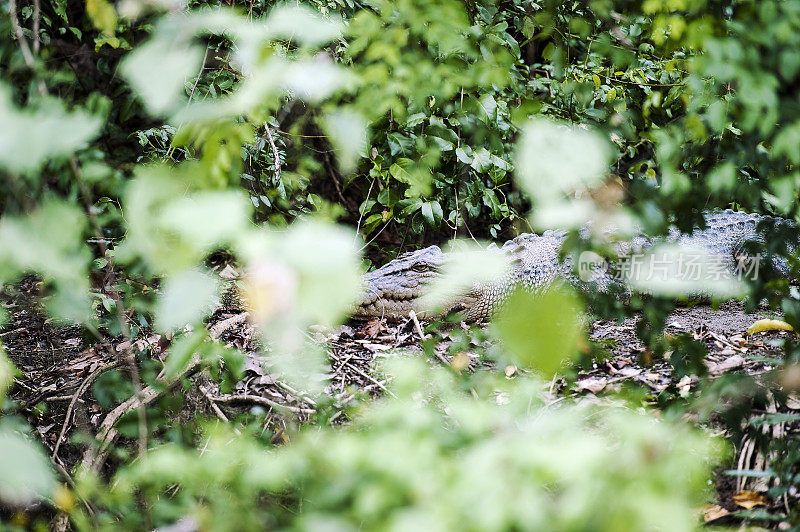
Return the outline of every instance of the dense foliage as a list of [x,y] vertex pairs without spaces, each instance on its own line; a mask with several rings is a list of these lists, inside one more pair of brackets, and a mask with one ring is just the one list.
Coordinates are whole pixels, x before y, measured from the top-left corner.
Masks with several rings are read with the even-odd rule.
[[[572,230],[567,252],[613,253],[609,243],[574,231],[581,222],[598,216],[635,221],[651,234],[664,233],[670,223],[691,230],[705,209],[731,207],[798,218],[800,119],[798,105],[800,2],[792,0],[625,1],[572,2],[512,0],[502,2],[313,0],[290,6],[257,1],[239,5],[163,0],[0,1],[0,71],[0,283],[12,283],[31,272],[41,277],[47,311],[58,320],[81,323],[99,342],[132,340],[152,331],[174,336],[165,365],[130,346],[120,354],[127,375],[110,386],[137,396],[146,385],[167,387],[196,359],[225,387],[238,379],[242,356],[210,339],[202,322],[218,289],[205,259],[222,248],[250,272],[246,288],[275,368],[299,388],[317,394],[325,355],[304,333],[311,324],[339,324],[358,291],[361,248],[372,258],[454,236],[500,239],[522,230],[562,227]],[[691,510],[703,502],[702,482],[719,453],[701,436],[610,403],[588,412],[571,405],[553,411],[533,398],[537,379],[510,383],[489,374],[410,379],[398,368],[397,396],[349,412],[351,426],[297,428],[297,438],[277,451],[251,426],[238,436],[197,423],[172,432],[143,408],[124,436],[139,444],[140,460],[132,461],[132,446],[119,445],[116,465],[103,476],[84,470],[73,488],[56,487],[54,474],[16,416],[0,418],[0,500],[11,506],[41,500],[67,514],[78,528],[154,528],[189,518],[209,527],[307,526],[328,518],[343,527],[405,525],[425,520],[449,529],[466,517],[477,528],[525,528],[544,518],[559,528],[618,529],[621,512],[632,530],[661,525],[693,527]],[[541,308],[559,308],[578,322],[583,303],[604,318],[640,314],[640,334],[655,353],[671,350],[676,372],[703,376],[702,350],[688,338],[665,338],[661,331],[673,299],[635,295],[627,301],[596,294],[580,304],[573,294],[554,293],[548,299],[515,301],[517,316],[550,315]],[[748,411],[726,409],[726,404],[755,404],[769,393],[780,403],[798,384],[786,378],[800,361],[800,343],[790,337],[784,345],[786,370],[771,380],[718,381],[701,386],[698,410],[739,432]],[[506,342],[508,359],[522,367],[550,375],[578,351],[580,328],[557,323],[533,345],[524,321],[502,318],[491,332]],[[770,496],[794,501],[778,519],[800,524],[795,487],[800,471],[800,440],[779,437],[762,443],[772,457]],[[800,300],[786,280],[750,284],[751,304],[764,297],[800,331]],[[767,241],[797,269],[797,232],[788,228]],[[15,372],[4,356],[0,361],[0,392],[5,394]],[[491,479],[485,499],[471,492],[481,473]],[[666,391],[656,401],[682,409],[688,405]],[[524,494],[538,505],[518,505],[503,493]]]

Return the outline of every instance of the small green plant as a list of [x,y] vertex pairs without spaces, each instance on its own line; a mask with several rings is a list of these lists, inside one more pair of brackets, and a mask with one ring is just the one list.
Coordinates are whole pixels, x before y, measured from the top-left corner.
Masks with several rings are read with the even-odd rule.
[[[672,530],[694,530],[697,524],[696,508],[706,499],[708,473],[722,446],[688,427],[664,422],[620,404],[546,407],[539,397],[542,384],[534,379],[505,380],[488,374],[472,383],[474,393],[464,393],[452,372],[443,369],[431,370],[423,362],[406,359],[390,365],[395,396],[375,401],[352,413],[353,422],[344,428],[307,427],[280,448],[266,449],[249,437],[234,435],[225,428],[210,426],[203,438],[202,450],[166,445],[119,472],[106,487],[86,478],[77,492],[102,510],[93,518],[77,505],[73,517],[80,529],[133,529],[164,526],[180,521],[215,530],[238,530],[271,527],[302,529],[330,526],[346,529],[466,528],[473,530],[555,529],[642,530],[668,527]],[[148,501],[140,510],[136,499]]]

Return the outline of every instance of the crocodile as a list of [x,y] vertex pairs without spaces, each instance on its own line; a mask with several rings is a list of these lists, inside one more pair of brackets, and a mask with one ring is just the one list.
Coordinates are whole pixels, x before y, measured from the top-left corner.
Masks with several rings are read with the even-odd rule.
[[[460,309],[463,321],[471,322],[488,319],[516,289],[521,288],[534,293],[546,289],[557,281],[565,281],[583,290],[607,291],[622,283],[611,271],[603,268],[590,275],[589,279],[575,278],[572,258],[561,256],[561,249],[567,235],[566,231],[550,230],[540,235],[526,233],[506,242],[500,249],[509,258],[509,266],[503,275],[493,282],[476,284],[462,293],[453,295],[453,302],[438,312],[432,312],[421,298],[433,282],[441,277],[447,255],[436,245],[405,253],[363,277],[364,290],[360,302],[353,312],[355,318],[381,317],[391,319],[406,318],[412,310],[421,317],[432,318]],[[705,227],[684,235],[672,226],[664,239],[652,240],[642,235],[616,245],[616,252],[620,258],[649,249],[657,242],[677,244],[683,248],[700,249],[719,259],[724,270],[731,276],[752,262],[752,257],[746,253],[748,241],[757,246],[764,244],[763,228],[795,223],[790,221],[763,215],[727,210],[704,213]],[[769,257],[775,272],[788,277],[789,267],[784,257]],[[585,235],[589,230],[585,225],[581,230]],[[630,288],[623,285],[622,290],[626,292]]]

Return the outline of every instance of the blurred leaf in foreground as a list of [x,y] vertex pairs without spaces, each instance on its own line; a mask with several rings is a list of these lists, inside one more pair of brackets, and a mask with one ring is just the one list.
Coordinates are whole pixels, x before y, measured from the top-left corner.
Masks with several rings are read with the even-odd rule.
[[421,301],[423,308],[435,311],[447,310],[463,294],[469,295],[472,288],[477,286],[488,285],[503,277],[510,267],[509,257],[496,247],[486,248],[479,244],[475,244],[469,241],[457,241],[444,250],[446,258],[441,270],[441,276],[435,280],[429,290],[423,293]]
[[299,5],[284,4],[273,9],[265,22],[266,27],[272,37],[298,41],[308,46],[319,46],[337,39],[341,34],[343,27],[342,21],[331,17],[324,17],[306,5]]
[[210,304],[217,292],[218,286],[214,279],[206,273],[194,270],[189,270],[167,278],[164,285],[156,310],[156,329],[163,332],[173,331],[186,325],[196,322],[209,312]]
[[8,388],[9,388],[17,371],[12,362],[8,358],[5,351],[0,343],[0,403],[2,401]]
[[106,0],[86,0],[86,10],[95,28],[101,31],[104,36],[113,36],[117,23],[117,14],[113,5]]
[[349,173],[354,170],[358,162],[359,158],[366,155],[367,131],[367,124],[364,118],[354,111],[344,110],[339,110],[326,114],[324,125],[330,142],[337,150],[336,156],[340,168],[343,173]]
[[88,249],[81,240],[86,226],[86,219],[80,209],[60,200],[51,199],[45,202],[34,212],[26,216],[0,218],[0,249],[4,250],[0,258],[0,281],[13,281],[23,274],[34,272],[41,274],[45,281],[53,281],[55,290],[47,303],[52,316],[74,321],[82,321],[88,317],[90,308],[88,294],[89,286],[87,268],[90,257]]
[[241,234],[236,246],[247,267],[243,290],[262,336],[271,349],[269,360],[293,386],[316,393],[323,389],[323,377],[326,373],[324,352],[309,340],[305,332],[310,325],[335,325],[344,317],[353,304],[361,287],[359,254],[354,244],[355,240],[352,231],[316,220],[295,222],[286,232],[254,230]]
[[184,85],[187,79],[194,75],[198,75],[203,57],[203,49],[191,43],[192,34],[187,34],[188,27],[181,23],[182,16],[162,19],[152,37],[127,56],[121,66],[121,72],[138,94],[143,103],[153,115],[160,115],[174,109],[185,102]]
[[0,426],[0,486],[0,501],[14,505],[25,505],[49,496],[52,492],[55,485],[55,481],[47,458],[34,442],[28,440],[10,428]]
[[0,162],[0,167],[12,172],[19,173],[31,172],[37,170],[50,158],[69,154],[82,147],[95,137],[101,124],[100,119],[80,110],[67,112],[60,100],[53,98],[45,98],[40,104],[22,109],[17,108],[13,103],[10,90],[0,82]]
[[745,293],[746,289],[742,278],[732,271],[729,264],[729,258],[713,254],[703,248],[690,245],[660,244],[642,254],[634,254],[620,264],[621,272],[629,286],[643,292],[669,297],[698,296],[698,295],[724,298],[742,297]]
[[[476,381],[474,395],[461,393],[454,374],[411,358],[393,359],[387,369],[394,378],[391,389],[398,398],[387,397],[368,403],[346,427],[310,426],[288,444],[268,452],[252,438],[234,435],[218,426],[204,439],[203,451],[186,450],[176,445],[164,445],[117,475],[104,496],[118,511],[137,495],[152,501],[153,526],[172,525],[177,517],[192,516],[208,529],[313,529],[333,523],[341,530],[459,530],[468,522],[471,530],[655,530],[688,531],[697,529],[696,508],[705,501],[708,475],[720,449],[715,441],[684,425],[665,422],[618,404],[576,406],[564,401],[556,407],[545,407],[540,399],[541,381],[528,379]],[[179,485],[181,496],[170,499],[160,496],[167,487]],[[506,399],[491,400],[500,388]],[[121,512],[123,524],[136,519]]]
[[231,191],[207,191],[193,192],[193,182],[181,178],[172,170],[165,167],[140,168],[135,179],[129,183],[125,195],[127,233],[125,241],[118,247],[117,256],[122,261],[127,262],[142,257],[156,273],[168,273],[188,270],[195,267],[205,254],[213,251],[216,247],[235,240],[250,227],[249,215],[252,207],[242,194]]
[[539,118],[528,123],[524,128],[522,137],[517,147],[517,181],[532,197],[537,207],[533,213],[533,224],[540,227],[577,227],[588,221],[594,209],[594,205],[586,192],[600,184],[607,171],[611,151],[609,145],[597,133],[578,127]]
[[518,366],[537,370],[546,377],[551,377],[567,361],[576,356],[583,330],[582,323],[582,306],[580,300],[572,290],[565,286],[554,286],[541,293],[533,294],[524,290],[517,290],[504,305],[494,320],[494,325],[497,335],[503,342],[511,358]]

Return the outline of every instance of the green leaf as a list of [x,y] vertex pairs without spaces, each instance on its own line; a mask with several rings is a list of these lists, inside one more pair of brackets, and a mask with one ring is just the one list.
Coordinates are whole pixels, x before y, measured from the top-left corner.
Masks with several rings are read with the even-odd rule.
[[390,166],[389,172],[392,177],[401,182],[409,184],[412,183],[413,179],[412,175],[405,169],[415,164],[410,159],[404,158],[400,158],[395,163]]
[[[398,202],[397,206],[400,207],[399,214],[403,216],[407,216],[421,209],[425,202],[419,198],[409,198],[409,199]],[[408,202],[401,207],[399,205],[404,202]]]
[[109,37],[114,35],[117,23],[117,14],[113,5],[106,0],[86,0],[86,12],[93,24],[104,36]]
[[186,367],[192,358],[203,346],[208,335],[206,328],[198,328],[179,338],[171,344],[167,357],[164,369],[164,374],[165,378],[168,382],[174,380]]
[[422,204],[421,209],[421,214],[428,224],[433,227],[437,226],[443,216],[443,212],[441,206],[438,201],[430,201]]
[[536,28],[535,22],[532,17],[526,16],[523,20],[523,27],[521,31],[523,35],[526,39],[530,39],[534,36]]
[[65,111],[62,101],[54,98],[44,98],[39,105],[18,109],[12,102],[10,89],[4,84],[0,82],[0,159],[0,167],[14,173],[26,173],[36,171],[50,158],[67,155],[84,146],[95,137],[101,124],[101,120],[83,111],[77,110],[70,112]]
[[570,289],[555,286],[539,294],[532,294],[523,290],[519,290],[513,294],[503,306],[494,321],[494,326],[499,337],[507,348],[512,361],[518,366],[537,370],[546,378],[551,378],[565,362],[575,357],[578,353],[578,347],[583,331],[581,320],[582,307],[580,301]]
[[431,140],[436,143],[437,146],[443,151],[448,151],[453,150],[455,146],[453,143],[438,136],[431,135]]
[[484,94],[478,102],[479,108],[483,111],[484,115],[485,121],[490,122],[497,119],[497,102],[492,94]]
[[59,17],[61,17],[64,22],[69,23],[68,17],[66,12],[67,6],[67,0],[55,0],[53,3],[54,10]]
[[325,17],[308,6],[300,4],[286,4],[274,8],[270,13],[265,23],[266,28],[272,38],[281,38],[294,41],[298,41],[310,47],[316,47],[330,42],[340,37],[343,26],[342,21],[332,17]]
[[470,164],[472,168],[479,172],[484,172],[488,170],[492,165],[492,154],[485,148],[482,147],[474,152],[473,158]]
[[0,477],[0,499],[6,503],[16,505],[25,505],[40,501],[51,496],[56,483],[49,461],[38,444],[25,438],[7,426],[0,425],[0,469],[3,473]]
[[501,206],[495,190],[486,188],[483,192],[483,200],[484,204],[490,208],[494,217],[500,216]]
[[468,155],[464,148],[458,147],[455,151],[456,156],[459,161],[465,164],[471,165],[472,161],[472,157]]
[[213,300],[217,293],[218,285],[213,278],[206,273],[194,270],[190,270],[167,277],[156,307],[156,313],[155,326],[158,331],[164,332],[175,331],[187,325],[195,325],[207,314],[213,309]]
[[331,143],[336,150],[336,156],[340,169],[344,173],[351,173],[355,168],[360,158],[366,156],[367,136],[367,122],[361,115],[351,110],[344,109],[328,113],[324,119],[325,130]]
[[405,125],[408,128],[412,128],[422,123],[426,118],[426,113],[416,113],[407,117]]
[[138,94],[143,105],[154,115],[162,115],[173,110],[186,102],[184,85],[188,79],[198,75],[204,55],[202,48],[192,44],[185,38],[180,38],[174,26],[177,22],[166,19],[158,25],[153,37],[126,56],[120,66],[120,71]]

